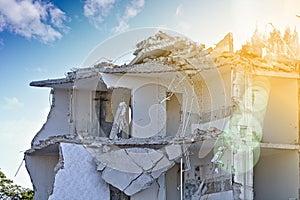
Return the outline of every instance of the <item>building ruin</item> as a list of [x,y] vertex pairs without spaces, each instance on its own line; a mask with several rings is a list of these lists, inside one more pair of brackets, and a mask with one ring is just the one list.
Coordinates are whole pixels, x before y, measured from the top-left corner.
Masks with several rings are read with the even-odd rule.
[[183,37],[169,35],[161,31],[139,43],[130,64],[118,65],[106,62],[101,62],[89,68],[80,68],[68,73],[65,78],[30,82],[30,86],[51,88],[52,102],[51,109],[45,124],[32,140],[31,148],[25,152],[26,166],[34,187],[35,199],[108,199],[117,200],[162,199],[207,199],[211,200],[218,199],[299,199],[299,147],[298,92],[299,62],[296,58],[276,57],[266,49],[261,48],[259,52],[248,46],[239,51],[234,52],[232,34],[228,34],[212,49]]

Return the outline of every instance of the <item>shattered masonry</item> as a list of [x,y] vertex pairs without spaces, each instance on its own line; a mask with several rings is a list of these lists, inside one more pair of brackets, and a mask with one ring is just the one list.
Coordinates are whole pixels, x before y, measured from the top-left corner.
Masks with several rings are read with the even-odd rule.
[[47,121],[32,140],[31,148],[25,152],[26,166],[31,178],[35,192],[35,199],[110,199],[114,200],[141,199],[210,199],[298,199],[299,182],[298,107],[298,77],[299,61],[286,45],[272,40],[267,46],[257,45],[260,40],[255,37],[238,51],[233,52],[233,38],[231,33],[227,34],[213,49],[185,38],[160,32],[137,44],[133,59],[130,63],[119,66],[112,63],[102,62],[88,68],[82,68],[68,73],[66,78],[31,82],[31,86],[52,88],[52,105]]

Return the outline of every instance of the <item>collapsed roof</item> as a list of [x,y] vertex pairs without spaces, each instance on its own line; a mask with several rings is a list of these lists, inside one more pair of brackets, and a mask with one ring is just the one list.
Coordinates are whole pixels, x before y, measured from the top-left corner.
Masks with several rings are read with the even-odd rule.
[[271,50],[266,47],[255,48],[248,43],[244,45],[241,50],[234,52],[233,49],[233,38],[231,33],[229,33],[218,43],[217,43],[215,48],[205,48],[205,44],[200,44],[183,37],[169,35],[161,31],[158,32],[158,33],[140,42],[136,45],[136,49],[134,53],[135,58],[128,64],[120,65],[116,65],[112,63],[104,62],[97,63],[89,68],[79,68],[74,71],[67,74],[66,78],[60,79],[55,79],[31,82],[30,85],[40,87],[59,87],[59,85],[68,85],[74,82],[75,78],[81,77],[79,74],[84,74],[92,72],[97,73],[151,73],[170,72],[183,71],[196,73],[200,71],[225,66],[231,66],[229,67],[240,66],[250,69],[268,71],[294,73],[298,72],[300,61],[295,57],[291,57],[282,54],[280,55],[274,54]]

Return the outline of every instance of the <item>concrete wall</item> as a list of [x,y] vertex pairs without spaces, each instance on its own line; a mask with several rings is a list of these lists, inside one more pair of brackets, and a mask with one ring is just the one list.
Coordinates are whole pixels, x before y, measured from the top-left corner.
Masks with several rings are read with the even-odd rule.
[[159,85],[155,84],[147,84],[133,91],[132,108],[133,115],[132,132],[132,137],[149,137],[157,135],[162,135],[162,136],[166,135],[166,102],[159,103],[162,99],[166,98],[166,89]]
[[262,149],[261,152],[262,155],[260,159],[254,169],[254,199],[258,200],[273,199],[271,200],[294,199],[298,199],[299,177],[298,175],[299,171],[299,156],[297,151],[289,150],[282,150]]
[[176,136],[180,131],[180,125],[182,122],[182,94],[176,93],[178,94],[173,94],[170,99],[171,100],[166,101],[166,135],[169,136]]
[[75,98],[72,105],[73,109],[73,117],[75,125],[75,128],[78,134],[85,135],[87,135],[92,126],[92,116],[91,118],[92,112],[91,113],[92,107],[92,91],[86,90],[75,90],[75,94],[73,98]]
[[69,112],[70,104],[69,106],[70,100],[70,91],[65,89],[55,89],[54,91],[52,105],[51,109],[48,115],[46,123],[45,123],[41,129],[34,138],[32,142],[33,144],[37,144],[40,140],[44,140],[51,136],[70,134],[70,125],[69,121],[70,117],[70,110]]
[[25,156],[26,163],[26,167],[30,175],[34,188],[34,199],[43,200],[47,200],[49,196],[52,192],[55,175],[54,169],[56,165],[58,162],[58,155],[50,155],[46,156],[38,155],[27,156],[29,155]]
[[288,78],[273,77],[269,78],[270,82],[270,94],[263,125],[263,135],[262,140],[263,142],[280,143],[285,143],[294,144],[298,142],[298,91],[297,80]]
[[165,177],[166,176],[162,175],[156,180],[158,181],[153,182],[151,186],[147,189],[140,192],[130,197],[130,200],[140,200],[144,199],[158,200],[166,200],[166,188]]
[[[229,67],[224,67],[222,68],[207,70],[202,71],[199,76],[194,77],[201,81],[200,86],[194,88],[199,91],[201,91],[199,95],[198,94],[201,113],[209,112],[232,105],[231,101],[231,71]],[[214,116],[209,120],[214,120],[222,118],[224,116]]]
[[166,178],[166,199],[169,200],[179,200],[180,198],[180,190],[177,189],[180,187],[180,166],[179,164],[175,164],[170,170],[168,170],[165,176]]
[[[132,114],[131,135],[134,137],[148,137],[156,135],[160,135],[162,136],[166,135],[167,112],[166,109],[166,97],[167,89],[182,96],[179,101],[183,101],[187,98],[190,98],[191,87],[187,83],[185,78],[180,74],[174,73],[161,73],[157,74],[133,74],[135,75],[127,74],[123,75],[103,74],[103,81],[110,87],[122,87],[131,89],[131,93],[132,97],[131,101],[132,109]],[[177,105],[182,108],[178,108],[176,112],[172,109],[176,113],[179,110],[183,110],[183,106],[184,105],[191,105],[188,103],[178,102]],[[172,123],[180,118],[179,113],[176,119],[168,121]],[[177,131],[168,129],[173,135],[175,135]],[[183,87],[186,87],[189,95],[185,94]],[[191,106],[187,107],[191,110]]]

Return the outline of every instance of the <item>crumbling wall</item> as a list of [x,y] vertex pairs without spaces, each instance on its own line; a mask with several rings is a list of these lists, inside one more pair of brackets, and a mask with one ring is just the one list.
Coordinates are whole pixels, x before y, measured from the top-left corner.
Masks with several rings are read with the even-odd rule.
[[50,151],[43,149],[45,150],[39,150],[33,154],[29,155],[25,155],[26,167],[30,176],[33,185],[34,191],[34,198],[36,199],[43,200],[47,200],[50,194],[52,194],[54,181],[55,177],[55,167],[57,164],[59,159],[58,155],[58,151],[57,147],[53,146]]
[[[224,195],[224,199],[233,199],[232,196],[232,178],[231,169],[227,169],[227,171],[223,168],[222,163],[217,160],[216,162],[212,162],[214,155],[214,150],[211,149],[215,142],[210,143],[210,146],[206,146],[207,150],[203,149],[202,146],[205,141],[193,144],[189,147],[190,155],[190,159],[185,161],[184,167],[186,170],[184,173],[184,199],[196,200],[197,199],[217,199],[217,197],[220,197],[219,193]],[[200,151],[208,151],[209,153],[202,158],[199,158]],[[224,165],[231,166],[231,160],[227,160],[228,163],[223,163]]]
[[70,109],[69,111],[70,105],[70,97],[71,91],[66,89],[53,89],[53,97],[52,102],[51,109],[48,115],[47,120],[46,122],[38,133],[37,133],[32,142],[32,145],[38,144],[39,140],[44,140],[50,137],[50,136],[63,135],[70,134],[70,122],[69,124],[70,116]]
[[[165,73],[157,74],[156,78],[151,74],[144,74],[134,75],[128,74],[123,75],[109,74],[103,74],[103,80],[110,88],[117,88],[121,87],[131,89],[131,109],[132,113],[131,130],[131,137],[148,137],[156,135],[166,136],[167,111],[166,109],[167,93],[169,92],[184,96],[179,101],[184,101],[183,99],[188,97],[188,93],[183,95],[184,91],[183,88],[186,83],[186,77],[182,77],[182,74],[172,73]],[[172,135],[176,135],[177,131],[172,130]],[[183,107],[183,103],[179,102],[177,105]],[[186,87],[190,90],[189,86]],[[181,111],[184,108],[180,108]]]
[[92,156],[90,154],[82,145],[75,144],[61,143],[60,146],[63,159],[61,162],[63,162],[62,166],[57,172],[55,176],[55,181],[53,187],[53,193],[49,199],[78,199],[101,200],[110,199],[110,195],[109,188],[107,183],[102,180],[100,173],[95,169],[97,168]]

